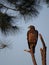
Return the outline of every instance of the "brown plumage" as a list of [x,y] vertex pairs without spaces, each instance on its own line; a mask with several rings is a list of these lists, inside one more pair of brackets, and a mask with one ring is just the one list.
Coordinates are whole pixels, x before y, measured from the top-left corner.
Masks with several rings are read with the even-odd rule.
[[27,38],[29,49],[33,48],[32,49],[34,54],[35,52],[35,48],[37,43],[38,37],[38,32],[39,31],[35,30],[35,27],[31,25],[32,26],[29,26],[30,29],[27,33]]

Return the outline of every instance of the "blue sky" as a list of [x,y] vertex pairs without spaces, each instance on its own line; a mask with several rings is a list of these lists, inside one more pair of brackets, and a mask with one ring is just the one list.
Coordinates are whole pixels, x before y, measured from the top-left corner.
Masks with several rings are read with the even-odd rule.
[[[40,33],[42,34],[46,44],[47,48],[47,65],[49,65],[49,55],[48,57],[49,53],[49,50],[48,52],[49,46],[49,28],[48,30],[49,26],[49,8],[47,8],[44,4],[42,11],[41,9],[40,13],[37,18],[29,19],[28,21],[30,22],[26,23],[25,22],[22,16],[21,19],[19,16],[17,20],[15,18],[15,21],[21,21],[16,23],[18,26],[21,26],[19,27],[23,29],[20,31],[21,32],[14,35],[12,35],[12,34],[6,37],[7,36],[4,36],[0,31],[0,40],[1,40],[6,43],[9,44],[10,44],[11,48],[7,48],[0,50],[0,65],[32,65],[32,61],[31,56],[29,53],[25,52],[24,53],[24,49],[28,49],[27,38],[26,40],[27,36],[26,38],[28,27],[28,26],[32,24],[33,25],[34,25],[39,32]],[[35,56],[37,61],[37,64],[40,65],[38,64],[42,65],[41,62],[40,48],[42,47],[42,44],[39,37],[38,39],[38,43],[37,43]],[[11,13],[10,10],[9,13]]]

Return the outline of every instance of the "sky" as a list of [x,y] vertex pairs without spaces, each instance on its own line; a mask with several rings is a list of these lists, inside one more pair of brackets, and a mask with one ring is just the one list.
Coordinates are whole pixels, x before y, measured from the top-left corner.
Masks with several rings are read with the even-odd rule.
[[[4,49],[0,49],[0,65],[33,65],[31,57],[32,56],[28,53],[23,51],[26,49],[28,49],[27,39],[27,35],[26,37],[27,33],[29,24],[30,25],[34,25],[36,29],[37,29],[39,33],[41,33],[43,37],[47,47],[47,59],[46,57],[47,61],[47,65],[49,65],[49,50],[48,52],[49,46],[49,28],[48,30],[49,26],[49,8],[46,7],[46,5],[43,5],[43,7],[41,11],[40,12],[40,13],[37,18],[34,18],[26,20],[27,22],[28,20],[28,23],[24,21],[23,17],[21,17],[19,16],[17,20],[15,18],[15,21],[17,21],[16,25],[20,26],[21,30],[20,29],[19,33],[15,34],[17,33],[13,34],[12,33],[7,36],[3,35],[0,30],[0,41],[2,41],[8,45],[9,45],[9,47]],[[35,55],[37,63],[39,65],[39,64],[42,65],[41,59],[40,48],[42,48],[42,44],[39,37],[38,36],[38,40],[35,52]],[[12,13],[14,12],[11,12],[9,9],[8,13]],[[21,22],[18,22],[19,21]]]

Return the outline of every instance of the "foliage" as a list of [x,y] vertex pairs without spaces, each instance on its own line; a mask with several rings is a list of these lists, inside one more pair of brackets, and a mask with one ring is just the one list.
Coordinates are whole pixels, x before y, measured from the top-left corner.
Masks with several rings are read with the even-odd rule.
[[16,4],[17,0],[6,0],[11,3]]
[[49,0],[46,0],[46,2],[49,8]]
[[30,15],[37,16],[39,14],[38,9],[40,6],[37,0],[6,0],[15,5],[16,9],[16,10],[20,12],[20,14],[25,15]]
[[[7,2],[11,4],[15,5],[15,9],[11,9],[11,8],[4,5],[5,4],[0,3],[0,10],[1,12],[1,10],[3,7],[6,8],[8,9],[6,10],[10,9],[15,11],[19,11],[21,15],[25,16],[29,16],[27,15],[35,17],[39,14],[40,2],[40,0],[7,0]],[[10,30],[17,30],[19,28],[17,26],[13,26],[12,23],[12,17],[4,13],[0,12],[0,28],[2,32],[6,33],[7,32]],[[49,0],[44,0],[48,5],[49,5]],[[5,0],[5,1],[6,1],[6,0]]]
[[21,14],[24,15],[30,15],[37,16],[38,12],[39,13],[37,9],[39,6],[39,5],[36,0],[22,0],[19,4],[19,0],[18,3],[16,1],[16,8],[19,12],[20,11]]
[[12,17],[7,15],[8,14],[2,14],[4,13],[0,12],[0,25],[1,31],[5,33],[5,35],[7,31],[8,32],[10,30],[15,30],[19,28],[17,26],[13,26],[12,23]]
[[49,0],[46,0],[47,3],[49,3]]

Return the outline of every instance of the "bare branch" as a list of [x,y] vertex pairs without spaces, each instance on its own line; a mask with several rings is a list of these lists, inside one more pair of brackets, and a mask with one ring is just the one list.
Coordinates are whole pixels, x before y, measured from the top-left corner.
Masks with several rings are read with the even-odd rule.
[[46,47],[44,40],[41,34],[39,34],[43,47]]
[[29,50],[23,50],[30,53],[32,58],[32,61],[34,65],[37,65],[36,61],[32,48]]
[[30,50],[23,50],[25,51],[30,53]]
[[42,65],[46,65],[46,51],[47,47],[46,46],[43,38],[41,34],[39,34],[43,47],[43,50],[42,48],[40,49],[42,60]]

